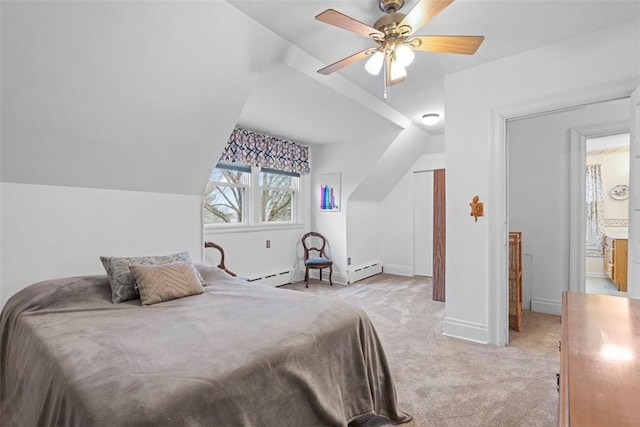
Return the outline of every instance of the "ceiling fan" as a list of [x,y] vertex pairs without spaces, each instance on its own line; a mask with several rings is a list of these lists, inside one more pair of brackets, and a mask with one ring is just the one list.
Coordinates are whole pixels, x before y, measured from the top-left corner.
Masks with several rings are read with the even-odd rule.
[[375,22],[372,27],[333,9],[328,9],[314,17],[319,21],[345,29],[372,39],[379,46],[366,49],[318,70],[320,74],[328,75],[368,56],[365,68],[371,75],[377,75],[384,69],[384,99],[387,99],[387,89],[391,86],[404,81],[406,77],[406,67],[411,64],[414,58],[414,50],[473,55],[484,40],[484,36],[416,36],[412,35],[415,30],[421,27],[451,4],[455,0],[419,0],[406,15],[398,12],[404,4],[404,0],[379,0],[379,8],[386,14]]

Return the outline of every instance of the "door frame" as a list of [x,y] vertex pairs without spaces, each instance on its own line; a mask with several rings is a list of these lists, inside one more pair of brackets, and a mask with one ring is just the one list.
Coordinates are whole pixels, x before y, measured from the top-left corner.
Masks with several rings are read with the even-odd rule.
[[629,174],[631,194],[629,199],[628,258],[628,266],[627,277],[628,281],[627,292],[627,297],[640,299],[640,190],[638,183],[640,176],[640,83],[630,96],[630,148],[629,155],[630,159]]
[[487,216],[489,244],[488,259],[492,261],[488,263],[488,324],[489,342],[498,345],[507,345],[509,336],[508,325],[508,227],[509,223],[508,208],[508,165],[506,132],[507,120],[551,112],[599,102],[629,97],[639,85],[637,77],[609,82],[606,86],[597,85],[566,93],[561,93],[528,102],[512,105],[494,107],[490,109],[491,125],[489,136],[491,142],[488,167],[489,171],[489,202],[495,214]]
[[586,258],[585,254],[586,242],[586,217],[584,213],[586,208],[585,191],[586,139],[601,137],[615,134],[630,133],[630,124],[628,120],[622,120],[570,129],[569,142],[569,217],[578,220],[569,222],[569,291],[586,293]]

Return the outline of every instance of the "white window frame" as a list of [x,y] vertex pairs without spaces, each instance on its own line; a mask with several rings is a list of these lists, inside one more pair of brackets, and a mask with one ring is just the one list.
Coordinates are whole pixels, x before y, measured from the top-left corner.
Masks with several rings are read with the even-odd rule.
[[[298,183],[297,188],[287,188],[287,191],[294,191],[293,209],[293,221],[285,221],[263,222],[261,208],[263,186],[260,185],[260,175],[261,169],[259,166],[251,165],[250,177],[248,185],[241,185],[224,182],[218,183],[222,186],[235,187],[245,187],[245,199],[243,209],[243,222],[239,223],[226,223],[208,224],[203,222],[204,230],[236,230],[240,231],[250,229],[254,230],[263,229],[275,229],[297,228],[304,227],[300,217],[301,185],[302,177],[298,177]],[[269,187],[272,189],[281,190],[284,188],[278,187]],[[276,172],[275,169],[269,168],[266,170]],[[214,184],[218,185],[215,181]]]
[[[253,205],[260,208],[258,213],[257,211],[257,221],[263,224],[290,224],[299,222],[298,211],[300,183],[300,176],[297,174],[291,174],[284,171],[280,171],[270,168],[259,168],[257,173],[255,174],[257,178],[257,187],[256,185],[258,195],[257,202]],[[275,191],[288,191],[292,193],[292,221],[262,221],[262,194],[264,190]],[[268,173],[289,176],[297,178],[297,185],[294,187],[288,187],[286,188],[274,186],[266,186],[260,184],[260,173]]]

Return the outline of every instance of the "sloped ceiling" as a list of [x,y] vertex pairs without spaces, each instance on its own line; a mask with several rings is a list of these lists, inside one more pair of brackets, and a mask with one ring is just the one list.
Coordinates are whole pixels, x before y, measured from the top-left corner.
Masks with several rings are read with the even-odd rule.
[[[368,141],[385,139],[387,146],[412,123],[421,131],[412,140],[429,140],[429,132],[416,122],[416,110],[436,108],[445,96],[438,78],[444,71],[474,65],[461,57],[442,64],[440,56],[431,59],[425,70],[412,73],[421,77],[419,86],[407,83],[393,88],[390,102],[380,100],[379,86],[363,84],[357,68],[327,76],[319,76],[315,71],[338,54],[337,48],[350,52],[358,37],[313,21],[314,14],[332,5],[363,20],[380,15],[373,0],[348,2],[232,1],[199,2],[39,2],[3,1],[1,17],[0,177],[1,181],[186,194],[199,194],[235,123],[308,144],[361,144],[364,151]],[[525,24],[526,11],[537,11],[531,1],[497,2],[479,10],[475,2],[459,0],[431,23],[431,30],[458,28],[463,32],[496,31],[492,43],[505,39],[503,54],[523,46],[535,46],[529,30],[517,34],[529,34],[517,43],[510,35],[516,30],[504,20],[517,18]],[[594,28],[593,16],[600,26],[637,16],[637,8],[624,2],[596,2],[582,9],[555,1],[551,10],[573,17],[563,32],[547,27],[560,18],[550,12],[540,38],[543,42]],[[466,11],[475,11],[472,28]],[[476,57],[481,62],[495,58],[489,55]],[[280,19],[292,24],[280,27]]]
[[[196,194],[201,190],[214,162],[236,121],[259,73],[269,60],[277,59],[277,43],[268,43],[253,52],[249,50],[252,38],[273,39],[272,33],[262,29],[226,3],[130,2],[2,2],[2,180],[11,182],[119,189],[172,193]],[[221,31],[236,34],[236,42],[247,50],[218,42]]]
[[[257,129],[272,135],[307,144],[328,144],[332,143],[357,144],[400,132],[402,128],[390,120],[367,108],[350,98],[333,90],[325,85],[286,65],[282,65],[266,71],[260,75],[242,111],[238,124],[250,129]],[[387,144],[394,138],[386,140]]]
[[[388,145],[409,121],[379,100],[351,88],[352,84],[338,76],[323,85],[315,74],[316,59],[301,51],[226,2],[2,2],[1,20],[2,89],[1,108],[2,120],[0,178],[6,182],[102,188],[199,195],[235,124],[309,144],[351,144],[383,139]],[[313,64],[308,73],[297,70],[301,63]]]
[[[410,119],[416,126],[433,135],[444,134],[444,121],[435,126],[427,127],[420,122],[421,115],[431,112],[444,113],[443,76],[502,58],[640,17],[640,2],[635,0],[456,0],[415,33],[421,35],[485,35],[485,41],[474,56],[426,52],[418,53],[413,63],[407,68],[408,76],[406,82],[392,87],[388,104]],[[271,0],[229,0],[227,1],[271,30],[321,61],[317,69],[367,48],[374,47],[375,43],[369,39],[330,25],[316,21],[314,17],[328,8],[333,8],[371,26],[383,13],[378,7],[378,0],[333,0],[311,1]],[[336,72],[380,99],[382,91],[382,78],[369,75],[364,69],[364,60]],[[417,0],[405,0],[400,12],[405,14],[412,9]]]

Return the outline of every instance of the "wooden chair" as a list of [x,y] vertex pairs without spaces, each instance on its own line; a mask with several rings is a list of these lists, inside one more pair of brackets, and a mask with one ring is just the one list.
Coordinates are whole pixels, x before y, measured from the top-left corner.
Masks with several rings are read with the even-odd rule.
[[[330,269],[329,278],[330,284],[332,287],[332,260],[330,260],[325,251],[326,245],[326,238],[319,233],[315,232],[308,232],[302,238],[302,243],[304,250],[305,278],[306,286],[308,289],[309,269],[319,269],[319,276],[322,281],[322,271],[325,267]],[[321,246],[317,247],[313,246],[313,240],[321,241]],[[316,252],[318,253],[316,257],[311,257],[309,252]]]
[[220,263],[218,267],[230,275],[234,277],[238,276],[237,275],[231,271],[226,268],[224,262],[225,258],[225,254],[223,248],[220,246],[212,242],[205,242],[204,245],[205,248],[213,248],[217,249],[220,253]]

